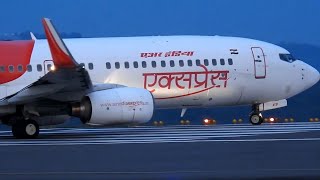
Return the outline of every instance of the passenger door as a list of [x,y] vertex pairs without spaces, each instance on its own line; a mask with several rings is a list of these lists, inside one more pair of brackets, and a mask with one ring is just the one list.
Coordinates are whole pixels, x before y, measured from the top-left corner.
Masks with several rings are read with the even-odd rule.
[[252,47],[251,49],[252,51],[254,63],[254,67],[255,77],[257,79],[262,79],[266,78],[266,65],[265,56],[263,51],[262,48],[258,47]]

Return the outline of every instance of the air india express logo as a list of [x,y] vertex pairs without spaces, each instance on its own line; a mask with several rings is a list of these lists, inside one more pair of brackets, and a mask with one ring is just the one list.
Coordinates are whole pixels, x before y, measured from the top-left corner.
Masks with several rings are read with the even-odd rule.
[[173,89],[177,90],[177,89],[188,93],[176,95],[166,97],[158,98],[156,99],[168,99],[182,97],[191,95],[199,93],[215,88],[226,88],[227,86],[229,71],[225,70],[221,71],[210,71],[203,65],[198,66],[203,69],[199,71],[193,72],[179,72],[157,73],[143,73],[144,81],[144,88],[148,90],[153,93],[157,93],[157,91],[162,90],[168,90],[169,92]]

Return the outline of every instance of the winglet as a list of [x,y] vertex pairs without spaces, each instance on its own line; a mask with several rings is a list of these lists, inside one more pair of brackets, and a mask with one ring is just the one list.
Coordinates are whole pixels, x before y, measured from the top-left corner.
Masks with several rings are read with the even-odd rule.
[[78,64],[74,59],[64,42],[59,35],[55,28],[50,19],[44,18],[42,21],[47,39],[50,49],[53,60],[54,63],[57,68],[73,68],[77,66],[78,66]]

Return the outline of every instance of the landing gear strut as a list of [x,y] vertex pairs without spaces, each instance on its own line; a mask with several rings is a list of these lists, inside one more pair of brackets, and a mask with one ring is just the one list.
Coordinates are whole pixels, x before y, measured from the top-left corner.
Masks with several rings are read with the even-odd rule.
[[36,138],[39,134],[39,126],[37,122],[33,120],[20,120],[22,121],[18,121],[12,125],[12,132],[14,136],[15,137],[21,139],[31,139]]
[[250,120],[251,124],[255,125],[259,125],[263,123],[263,119],[262,115],[259,110],[259,104],[256,104],[252,106],[252,111],[250,115]]

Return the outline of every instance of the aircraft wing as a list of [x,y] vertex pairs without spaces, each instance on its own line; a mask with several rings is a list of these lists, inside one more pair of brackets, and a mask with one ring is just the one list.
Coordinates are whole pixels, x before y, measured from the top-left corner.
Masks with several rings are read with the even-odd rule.
[[55,69],[49,72],[44,76],[34,83],[23,89],[17,93],[6,98],[0,105],[16,104],[32,102],[39,100],[53,100],[57,101],[66,102],[79,101],[87,91],[91,89],[92,85],[90,78],[88,73],[82,65],[78,64],[59,35],[51,21],[45,17],[42,21],[50,49]]

